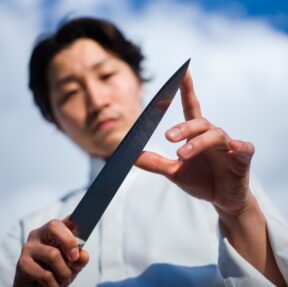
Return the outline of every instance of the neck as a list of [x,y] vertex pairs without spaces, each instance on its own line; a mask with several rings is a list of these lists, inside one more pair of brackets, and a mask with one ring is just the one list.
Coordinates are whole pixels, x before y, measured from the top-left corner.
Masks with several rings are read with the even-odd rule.
[[104,159],[103,158],[90,156],[90,177],[89,175],[90,181],[94,180],[96,176],[100,173],[101,169],[103,168],[106,163],[106,160]]

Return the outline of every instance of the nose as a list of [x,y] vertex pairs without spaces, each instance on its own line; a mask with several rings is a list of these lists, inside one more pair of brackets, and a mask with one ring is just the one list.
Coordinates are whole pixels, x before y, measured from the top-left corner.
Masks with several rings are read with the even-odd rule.
[[97,113],[103,108],[109,105],[110,101],[109,92],[107,87],[100,82],[93,80],[92,80],[86,84],[86,102],[88,113]]

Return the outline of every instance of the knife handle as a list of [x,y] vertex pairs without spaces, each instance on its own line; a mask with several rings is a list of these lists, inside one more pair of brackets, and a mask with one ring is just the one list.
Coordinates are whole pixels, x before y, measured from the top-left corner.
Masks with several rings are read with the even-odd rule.
[[76,236],[75,236],[77,244],[79,249],[81,250],[86,242],[86,241],[83,240]]

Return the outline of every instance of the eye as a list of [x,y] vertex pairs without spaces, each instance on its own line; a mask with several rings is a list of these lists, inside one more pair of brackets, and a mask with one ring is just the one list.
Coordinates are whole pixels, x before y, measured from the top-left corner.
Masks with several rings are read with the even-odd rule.
[[65,104],[66,103],[74,96],[78,93],[79,93],[79,89],[72,89],[74,90],[70,90],[66,92],[63,92],[63,94],[61,98],[59,100],[58,104],[61,105]]
[[104,74],[100,75],[100,79],[103,81],[107,81],[108,80],[117,73],[115,72],[110,72],[108,73],[102,73]]

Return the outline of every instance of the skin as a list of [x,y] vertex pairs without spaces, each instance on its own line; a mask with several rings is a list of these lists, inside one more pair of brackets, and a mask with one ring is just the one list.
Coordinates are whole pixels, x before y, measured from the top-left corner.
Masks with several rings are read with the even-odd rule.
[[77,275],[88,262],[89,258],[88,253],[84,250],[79,250],[77,244],[76,240],[71,230],[74,230],[67,220],[60,221],[58,220],[51,220],[40,228],[30,232],[28,239],[25,245],[23,246],[21,254],[17,264],[16,273],[13,286],[27,286],[36,287],[35,283],[45,286],[54,287],[67,286],[74,280]]
[[[272,282],[278,286],[286,286],[274,258],[267,233],[265,218],[249,188],[249,171],[254,148],[251,143],[231,139],[222,129],[216,127],[202,116],[200,105],[195,95],[191,76],[188,71],[181,86],[182,103],[185,121],[168,130],[166,134],[167,139],[172,142],[187,141],[177,152],[178,160],[171,160],[153,152],[143,152],[136,164],[145,170],[163,175],[176,184],[191,196],[209,201],[215,208],[219,215],[220,226],[230,242],[241,255]],[[49,71],[50,91],[52,106],[59,128],[88,153],[106,158],[110,156],[117,145],[122,139],[140,112],[142,90],[140,82],[128,65],[89,39],[78,40],[55,56],[52,60]],[[78,250],[73,233],[73,227],[66,221],[52,220],[40,228],[31,232],[18,262],[14,286],[21,287],[34,286],[35,281],[47,286],[67,286],[88,262],[88,254],[83,250]],[[100,73],[108,63],[117,72],[107,77]],[[95,63],[103,63],[103,59],[105,64],[98,66],[101,70],[95,69]]]
[[50,96],[52,109],[58,125],[63,132],[68,136],[78,145],[87,152],[92,155],[106,158],[110,156],[136,119],[141,111],[142,86],[139,79],[127,63],[102,48],[99,44],[92,40],[88,39],[81,39],[76,41],[56,55],[52,60],[48,72],[49,76]]
[[[105,50],[97,43],[89,39],[81,39],[76,41],[71,45],[58,53],[51,61],[48,73],[48,78],[50,89],[50,99],[54,115],[57,121],[56,125],[79,146],[91,155],[108,158],[136,120],[141,111],[142,86],[140,80],[127,63]],[[52,220],[40,228],[31,232],[26,243],[23,248],[17,266],[14,286],[34,286],[35,281],[45,286],[67,286],[88,262],[88,254],[83,250],[78,250],[76,240],[71,231],[73,227],[66,221]]]
[[267,278],[277,286],[287,286],[275,261],[269,240],[265,218],[258,204],[249,187],[249,175],[251,159],[254,153],[254,146],[250,143],[232,139],[220,128],[216,127],[202,116],[200,105],[194,91],[192,79],[188,71],[181,86],[181,95],[183,111],[186,121],[177,125],[166,132],[167,139],[172,142],[178,142],[185,139],[186,143],[177,150],[178,160],[172,160],[151,152],[143,152],[136,164],[145,170],[163,175],[176,184],[190,195],[199,198],[209,201],[216,209],[223,232],[229,241],[240,254]]

